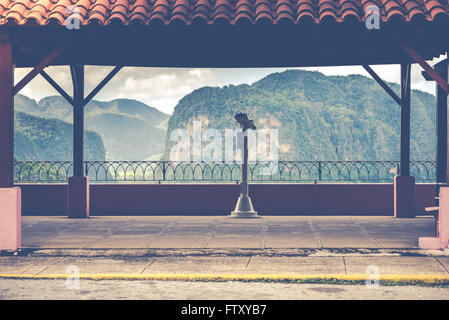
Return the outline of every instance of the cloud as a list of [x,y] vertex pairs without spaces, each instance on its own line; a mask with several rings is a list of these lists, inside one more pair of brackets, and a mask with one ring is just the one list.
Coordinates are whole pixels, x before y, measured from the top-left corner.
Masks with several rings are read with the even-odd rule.
[[[230,84],[237,85],[244,83],[250,84],[273,72],[281,72],[289,68],[213,69],[189,68],[148,68],[126,67],[121,70],[97,95],[94,99],[107,101],[119,98],[136,99],[167,113],[172,113],[175,106],[180,99],[194,90],[204,86],[222,86]],[[20,92],[37,100],[50,95],[58,94],[42,77],[38,76]],[[85,82],[85,92],[86,96],[113,68],[111,67],[89,66],[86,69]],[[72,94],[72,85],[69,66],[50,67],[45,70],[67,93]],[[361,66],[345,66],[341,67],[324,67],[300,68],[307,70],[315,70],[328,75],[339,75],[360,74],[369,76]],[[399,65],[381,65],[372,67],[384,81],[399,83],[400,69]],[[424,80],[421,74],[421,68],[415,64],[412,68],[412,88],[434,93],[435,89],[435,83]],[[15,77],[16,83],[31,70],[29,69],[16,69]],[[430,63],[435,63],[437,59]]]

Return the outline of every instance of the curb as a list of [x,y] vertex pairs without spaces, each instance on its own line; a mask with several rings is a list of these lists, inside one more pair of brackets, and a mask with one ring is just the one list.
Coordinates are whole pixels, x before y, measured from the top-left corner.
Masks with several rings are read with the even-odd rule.
[[449,250],[426,250],[414,248],[262,248],[174,248],[131,248],[125,249],[111,248],[22,248],[16,251],[0,250],[0,257],[5,256],[30,257],[85,257],[89,258],[104,257],[128,257],[139,258],[148,257],[211,256],[257,256],[290,257],[298,256],[305,257],[330,257],[341,256],[386,257],[392,256],[405,257],[430,257],[449,256]]
[[364,274],[354,274],[350,275],[344,274],[332,274],[314,275],[300,274],[296,275],[284,274],[109,274],[40,274],[36,275],[30,274],[0,274],[0,279],[21,279],[40,280],[44,279],[49,280],[61,280],[77,278],[85,280],[147,280],[170,281],[192,281],[215,282],[235,281],[248,282],[268,282],[313,283],[348,284],[364,284],[368,281],[373,282],[379,279],[379,283],[385,285],[440,285],[449,286],[449,275],[433,274],[393,274],[376,276]]

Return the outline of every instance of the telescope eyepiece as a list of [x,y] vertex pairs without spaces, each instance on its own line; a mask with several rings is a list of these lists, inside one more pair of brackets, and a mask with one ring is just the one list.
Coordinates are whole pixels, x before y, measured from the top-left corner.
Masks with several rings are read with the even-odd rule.
[[243,113],[239,113],[235,115],[235,119],[240,126],[243,130],[243,132],[244,132],[249,129],[256,130],[256,127],[253,120],[249,120],[248,115]]

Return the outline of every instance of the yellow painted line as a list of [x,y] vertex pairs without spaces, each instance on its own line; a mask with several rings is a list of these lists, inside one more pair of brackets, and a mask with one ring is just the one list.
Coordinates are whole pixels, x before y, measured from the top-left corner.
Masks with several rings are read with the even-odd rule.
[[[99,274],[79,274],[79,279],[92,280],[150,280],[173,281],[206,281],[210,282],[235,281],[251,281],[284,282],[360,282],[370,279],[372,281],[377,279],[373,275],[361,274],[323,274],[319,275],[303,274],[220,274],[126,274],[103,273]],[[380,274],[378,280],[382,282],[401,283],[449,284],[449,274]],[[0,279],[64,279],[76,277],[76,274],[0,274]]]

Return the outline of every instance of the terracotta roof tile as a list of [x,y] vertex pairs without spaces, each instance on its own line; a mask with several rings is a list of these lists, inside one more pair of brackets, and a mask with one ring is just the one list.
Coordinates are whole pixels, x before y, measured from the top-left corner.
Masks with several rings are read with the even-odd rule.
[[298,0],[298,5],[296,13],[297,13],[297,18],[296,20],[298,23],[303,22],[316,22],[317,20],[314,6],[313,5],[311,0]]
[[339,22],[349,18],[364,21],[367,16],[367,8],[371,5],[379,6],[382,21],[386,22],[397,17],[407,22],[413,19],[424,19],[431,21],[439,15],[449,16],[449,5],[442,0],[0,0],[0,24],[13,23],[20,25],[29,24],[46,25],[52,21],[64,25],[69,18],[78,17],[81,24],[85,25],[94,22],[105,25],[114,21],[126,25],[136,22],[148,25],[156,21],[163,24],[168,24],[179,22],[188,25],[195,21],[201,21],[210,24],[221,21],[231,24],[243,22],[258,23],[263,21],[276,24],[286,20],[292,23],[301,23],[306,21],[318,23],[328,20]]
[[291,22],[294,22],[295,20],[294,16],[295,14],[288,0],[278,0],[276,4],[276,13],[275,15],[277,24],[283,20]]

